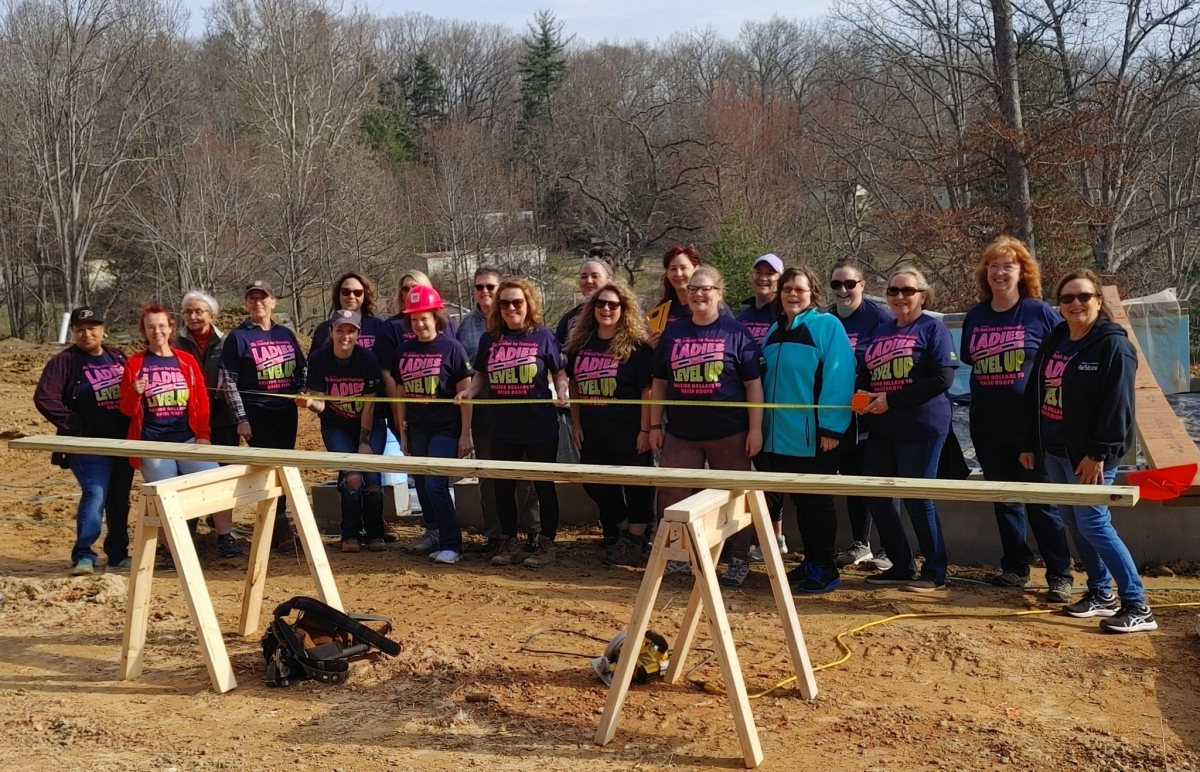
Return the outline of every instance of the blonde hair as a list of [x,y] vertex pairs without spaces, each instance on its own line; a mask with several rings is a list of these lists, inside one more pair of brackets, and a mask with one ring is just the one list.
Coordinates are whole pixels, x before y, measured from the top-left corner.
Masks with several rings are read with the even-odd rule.
[[910,265],[902,265],[893,271],[889,276],[888,285],[891,286],[891,280],[900,274],[906,274],[912,276],[916,282],[917,288],[924,291],[924,301],[921,306],[926,309],[932,304],[934,297],[932,287],[922,272],[914,266]]
[[609,355],[618,361],[625,361],[630,357],[637,346],[648,342],[648,332],[638,300],[632,290],[621,281],[611,281],[597,291],[583,303],[581,309],[572,326],[570,334],[564,348],[564,353],[572,353],[581,349],[596,333],[599,326],[595,317],[595,308],[601,293],[608,291],[617,295],[621,304],[621,315],[608,350]]
[[492,312],[488,319],[488,330],[492,335],[494,339],[498,339],[508,328],[501,312],[502,305],[499,298],[505,289],[518,289],[522,291],[525,301],[525,311],[524,330],[527,334],[532,328],[543,324],[542,300],[540,294],[532,284],[523,278],[511,278],[502,281],[496,291]]

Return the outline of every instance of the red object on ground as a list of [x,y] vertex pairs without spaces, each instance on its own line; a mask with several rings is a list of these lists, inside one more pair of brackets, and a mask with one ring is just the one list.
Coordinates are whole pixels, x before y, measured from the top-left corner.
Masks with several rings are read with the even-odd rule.
[[1138,486],[1142,500],[1160,501],[1178,498],[1192,486],[1198,467],[1196,463],[1157,469],[1152,469],[1129,473],[1127,477],[1129,483]]

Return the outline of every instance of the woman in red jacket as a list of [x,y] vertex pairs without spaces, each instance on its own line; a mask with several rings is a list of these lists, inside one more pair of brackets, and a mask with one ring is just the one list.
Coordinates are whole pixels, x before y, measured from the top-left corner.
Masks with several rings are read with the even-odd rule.
[[[163,305],[149,304],[143,307],[140,328],[147,345],[145,350],[130,357],[126,364],[122,381],[120,409],[131,418],[128,440],[210,444],[209,402],[203,370],[191,354],[170,347],[176,331],[173,317]],[[145,482],[153,482],[181,475],[218,468],[215,462],[146,457],[129,459],[135,468],[140,468]],[[227,511],[213,515],[219,550],[228,542],[237,542],[232,533],[232,514]]]

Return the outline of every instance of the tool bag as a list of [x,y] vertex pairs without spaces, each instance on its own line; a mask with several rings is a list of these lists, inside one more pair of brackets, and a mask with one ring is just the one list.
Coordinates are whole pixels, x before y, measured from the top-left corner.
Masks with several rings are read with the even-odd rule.
[[[392,657],[400,654],[401,646],[385,636],[392,630],[391,618],[376,614],[345,614],[311,597],[297,596],[277,606],[262,640],[262,650],[266,665],[266,683],[270,686],[286,687],[298,681],[310,679],[333,685],[344,683],[350,673],[349,659],[374,649]],[[364,622],[382,623],[382,630],[376,630],[366,626]],[[294,611],[299,613],[292,623],[286,618]]]

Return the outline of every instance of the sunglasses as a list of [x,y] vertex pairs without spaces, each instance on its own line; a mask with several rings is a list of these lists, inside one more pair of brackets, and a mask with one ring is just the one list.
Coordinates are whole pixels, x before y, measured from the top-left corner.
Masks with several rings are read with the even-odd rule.
[[830,288],[834,291],[839,291],[843,290],[848,291],[852,291],[857,285],[865,283],[863,280],[848,280],[840,281],[834,280],[830,282]]
[[899,287],[889,286],[886,290],[886,294],[891,297],[901,295],[907,298],[912,297],[917,294],[925,292],[925,290],[912,287]]
[[498,286],[497,284],[475,284],[474,287],[476,292],[488,291],[490,292],[495,290]]
[[611,310],[618,310],[622,308],[622,305],[620,301],[603,300],[596,300],[594,304],[596,309]]
[[499,302],[501,309],[520,309],[524,307],[526,303],[525,299],[501,299]]
[[1084,292],[1086,293],[1068,294],[1061,294],[1058,299],[1059,305],[1072,305],[1076,300],[1085,305],[1090,302],[1093,298],[1099,295],[1096,293]]
[[714,285],[708,285],[700,286],[688,285],[686,288],[688,293],[692,295],[706,295],[717,289]]
[[363,297],[365,293],[365,289],[355,289],[343,287],[340,291],[342,296]]

